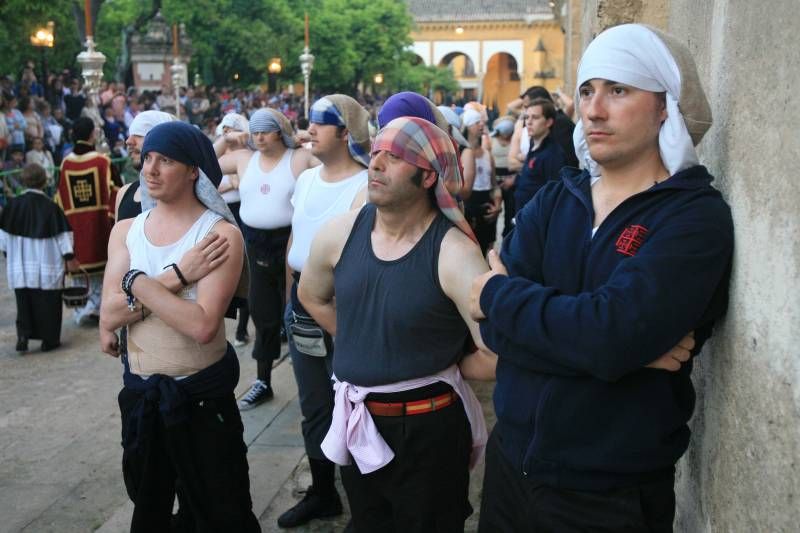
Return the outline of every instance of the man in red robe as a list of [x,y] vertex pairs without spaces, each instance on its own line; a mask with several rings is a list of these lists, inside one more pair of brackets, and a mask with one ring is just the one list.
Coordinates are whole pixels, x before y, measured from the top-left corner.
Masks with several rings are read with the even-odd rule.
[[113,224],[112,213],[117,186],[115,182],[111,163],[109,158],[95,150],[95,126],[91,119],[83,117],[76,121],[73,127],[73,135],[75,142],[74,152],[65,157],[61,165],[59,185],[56,200],[63,210],[73,230],[75,238],[74,246],[75,256],[81,265],[90,275],[90,290],[89,297],[85,306],[76,310],[74,318],[79,325],[91,322],[99,314],[102,278],[107,258],[107,247],[110,231]]

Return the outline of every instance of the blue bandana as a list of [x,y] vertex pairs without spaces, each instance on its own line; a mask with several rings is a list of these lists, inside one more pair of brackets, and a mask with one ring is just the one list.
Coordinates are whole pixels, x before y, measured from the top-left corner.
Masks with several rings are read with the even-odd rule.
[[199,129],[186,123],[178,121],[173,121],[160,124],[151,129],[145,137],[142,152],[143,159],[150,151],[155,151],[169,158],[187,165],[200,168],[215,186],[219,186],[222,177],[222,173],[211,142]]
[[[357,162],[367,168],[370,160],[370,143],[368,129],[369,114],[356,101],[349,97],[342,95],[331,95],[317,100],[310,109],[309,115],[309,121],[316,124],[343,127],[348,128],[348,147],[351,157]],[[348,124],[347,116],[353,124]]]

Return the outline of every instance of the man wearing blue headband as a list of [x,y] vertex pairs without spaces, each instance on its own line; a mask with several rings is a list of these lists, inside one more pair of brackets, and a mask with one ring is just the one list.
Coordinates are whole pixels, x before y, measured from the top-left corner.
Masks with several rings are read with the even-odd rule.
[[[129,495],[134,504],[131,532],[183,530],[259,532],[260,527],[252,511],[243,427],[233,391],[240,376],[235,350],[226,342],[223,316],[235,292],[246,290],[242,236],[217,189],[222,175],[210,142],[198,129],[178,121],[157,125],[146,135],[142,150],[144,187],[140,187],[143,213],[115,224],[109,241],[109,258],[104,281],[101,327],[108,332],[127,325],[128,335],[123,388],[118,397],[121,412],[124,480]],[[219,234],[228,245],[216,248],[209,258],[207,273],[197,278],[177,266],[184,254],[213,231]],[[171,516],[176,493],[179,504],[177,517]]]
[[239,403],[241,410],[251,409],[274,396],[271,381],[272,363],[280,356],[282,322],[285,290],[285,256],[290,233],[293,209],[290,201],[297,177],[305,170],[319,164],[307,149],[295,147],[291,123],[281,112],[270,108],[263,108],[254,112],[249,121],[249,138],[254,150],[242,149],[226,153],[226,143],[237,139],[247,141],[247,132],[230,132],[216,141],[215,148],[223,174],[238,175],[230,182],[239,189],[241,203],[239,209],[251,278],[248,300],[255,329],[255,339],[251,355],[257,362],[257,376],[249,391]]
[[333,407],[333,391],[331,386],[333,339],[314,320],[297,300],[297,284],[309,255],[312,241],[326,221],[353,208],[360,208],[366,202],[367,166],[370,157],[362,155],[369,149],[368,112],[352,98],[346,95],[336,94],[321,98],[311,107],[309,132],[312,152],[323,164],[305,171],[299,176],[293,198],[292,235],[287,255],[287,262],[292,277],[286,321],[292,365],[298,387],[300,405],[303,416],[302,430],[313,482],[302,500],[278,518],[279,527],[295,527],[314,519],[342,514],[342,506],[335,485],[335,466],[321,451],[320,445],[330,425]]
[[674,466],[687,449],[695,397],[691,377],[693,361],[726,309],[733,243],[731,211],[719,192],[711,186],[713,178],[699,162],[695,147],[712,123],[710,110],[689,49],[673,37],[643,25],[627,24],[604,30],[587,48],[578,67],[576,100],[581,120],[575,127],[574,145],[585,170],[564,168],[559,181],[546,183],[516,216],[516,226],[504,241],[500,258],[490,253],[491,271],[474,279],[471,310],[487,346],[498,354],[494,399],[497,422],[489,439],[479,531],[581,531],[672,532],[675,513]]

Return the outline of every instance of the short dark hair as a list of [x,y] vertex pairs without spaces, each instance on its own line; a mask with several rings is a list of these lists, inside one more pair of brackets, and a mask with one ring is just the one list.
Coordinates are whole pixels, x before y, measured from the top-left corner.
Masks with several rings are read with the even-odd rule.
[[21,178],[21,182],[25,187],[33,189],[43,189],[47,182],[47,173],[43,167],[35,163],[29,163],[22,169]]
[[75,141],[88,141],[95,129],[95,125],[92,119],[88,117],[81,117],[75,121],[73,125],[73,137]]
[[557,112],[554,105],[551,100],[549,100],[542,98],[537,98],[530,103],[529,107],[537,106],[541,107],[543,116],[548,119],[556,120]]
[[539,99],[545,99],[552,102],[552,98],[548,90],[542,86],[530,86],[524,93],[520,95],[520,98],[528,97],[532,101]]

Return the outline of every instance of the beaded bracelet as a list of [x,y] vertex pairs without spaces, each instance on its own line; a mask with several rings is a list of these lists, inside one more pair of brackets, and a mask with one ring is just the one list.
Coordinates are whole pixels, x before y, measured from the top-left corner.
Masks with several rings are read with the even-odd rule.
[[136,299],[131,290],[133,282],[139,275],[145,274],[145,272],[135,269],[131,269],[122,277],[121,288],[126,295],[128,310],[134,311]]

